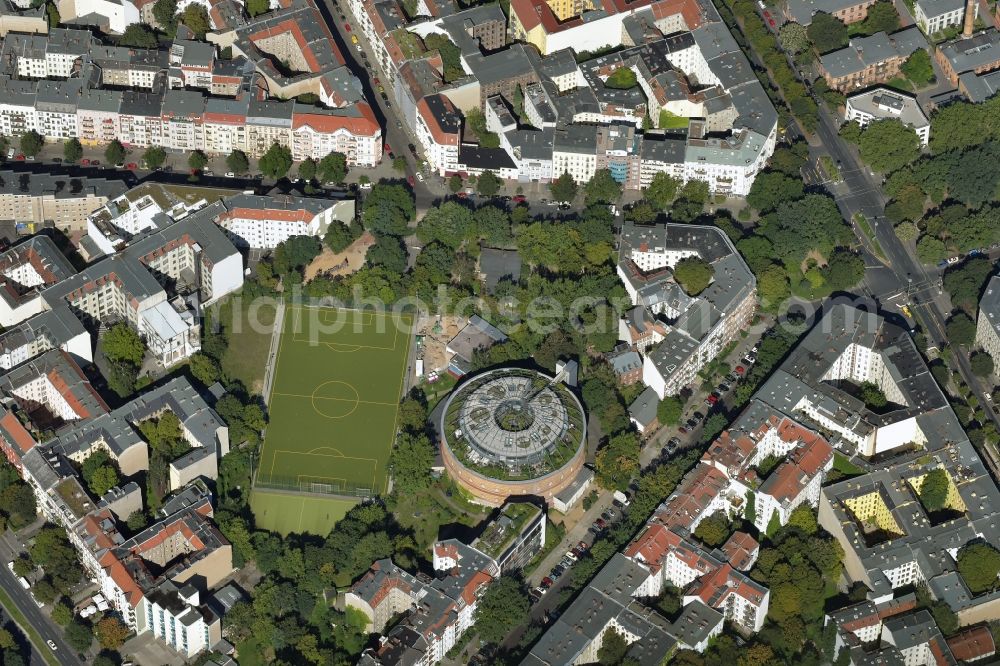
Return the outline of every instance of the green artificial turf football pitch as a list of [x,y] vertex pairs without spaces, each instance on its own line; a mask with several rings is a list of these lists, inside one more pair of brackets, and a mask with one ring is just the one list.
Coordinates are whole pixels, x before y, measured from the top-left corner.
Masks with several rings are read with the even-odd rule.
[[[387,463],[393,442],[396,417],[409,355],[412,320],[410,316],[342,309],[289,306],[285,311],[269,403],[269,422],[256,474],[256,486],[261,489],[335,495],[341,503],[345,496],[361,498],[387,492]],[[275,521],[288,505],[279,493],[255,493],[255,514],[271,513],[262,523],[274,531],[300,531],[294,526],[289,530],[277,528]],[[327,522],[290,514],[287,520],[305,527]],[[304,502],[302,511],[323,512],[322,502]]]

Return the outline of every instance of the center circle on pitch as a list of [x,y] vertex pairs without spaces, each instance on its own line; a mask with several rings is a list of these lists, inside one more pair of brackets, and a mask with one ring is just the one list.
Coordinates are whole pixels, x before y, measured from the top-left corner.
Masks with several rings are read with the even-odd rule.
[[315,388],[311,395],[312,406],[317,413],[328,418],[342,418],[348,416],[356,410],[359,403],[359,394],[352,385],[342,381],[329,381],[321,384]]

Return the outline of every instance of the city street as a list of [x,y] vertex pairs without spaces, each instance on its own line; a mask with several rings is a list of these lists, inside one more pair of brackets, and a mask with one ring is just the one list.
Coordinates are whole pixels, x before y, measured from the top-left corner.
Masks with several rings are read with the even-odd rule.
[[[5,565],[13,559],[15,554],[21,553],[23,549],[14,533],[7,531],[0,536],[0,559],[3,565],[0,569],[0,588],[12,600],[31,626],[36,630],[43,640],[52,640],[58,648],[51,654],[64,666],[77,666],[83,663],[77,658],[77,654],[65,640],[62,632],[36,604],[29,592],[23,589],[12,572]],[[32,652],[32,664],[44,664],[42,657]],[[50,651],[45,644],[33,646],[36,650]]]
[[[896,235],[891,222],[883,216],[886,199],[876,178],[861,162],[855,150],[837,134],[838,122],[824,106],[820,106],[820,120],[816,137],[823,147],[841,166],[843,185],[831,188],[845,220],[851,220],[856,212],[865,215],[871,223],[876,238],[886,257],[886,265],[880,265],[869,256],[866,261],[869,269],[866,273],[865,284],[872,297],[883,307],[902,297],[904,303],[908,301],[917,319],[923,322],[930,344],[940,349],[950,346],[944,329],[949,313],[940,288],[942,270],[936,267],[928,269],[917,261]],[[967,355],[960,352],[952,355],[963,378],[973,390],[986,414],[1000,427],[1000,419],[977,378],[972,372]],[[984,447],[985,458],[996,475],[1000,476],[1000,460],[994,447]],[[863,245],[868,241],[856,226],[852,225]]]

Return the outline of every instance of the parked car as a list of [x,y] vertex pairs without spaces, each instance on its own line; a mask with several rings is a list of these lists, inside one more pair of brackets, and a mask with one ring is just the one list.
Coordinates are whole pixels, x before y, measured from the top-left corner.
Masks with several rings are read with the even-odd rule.
[[525,196],[523,195],[515,195],[512,200],[516,203],[525,203],[527,200]]
[[578,548],[584,553],[588,551],[590,546],[585,542],[584,541],[580,541],[577,545]]
[[678,432],[681,434],[687,434],[689,431],[687,427],[683,426],[682,426],[678,428]]
[[699,422],[705,419],[705,415],[698,411],[697,411],[691,416]]
[[126,168],[130,170],[137,170],[138,168],[138,164],[133,162],[131,162],[126,164]]
[[688,428],[692,429],[696,427],[698,423],[695,419],[691,418],[687,420],[685,424]]
[[733,383],[738,381],[738,377],[734,374],[733,373],[729,373],[725,377],[727,381]]
[[351,27],[349,23],[345,23],[344,26],[346,32],[350,33],[351,31]]
[[423,182],[425,178],[421,171],[417,171],[415,175],[416,175],[416,179],[421,182]]
[[407,181],[410,186],[413,187],[415,183],[414,177],[412,175],[408,175],[407,177]]
[[575,562],[577,560],[577,556],[571,550],[566,552],[565,557]]
[[63,162],[62,158],[56,157],[52,159],[52,161],[53,163],[60,164]]
[[711,395],[706,399],[706,403],[713,406],[719,401],[719,397],[718,397],[714,395]]
[[744,375],[746,371],[744,367],[742,366],[737,366],[734,370],[735,374],[739,376],[743,376]]
[[547,590],[551,587],[553,583],[552,579],[548,577],[544,577],[540,582],[542,587]]
[[720,383],[718,387],[719,390],[723,392],[727,392],[731,390],[731,386],[729,384],[725,383]]
[[560,578],[562,574],[558,568],[559,567],[555,568],[550,572],[549,577],[550,578],[554,581],[556,581]]

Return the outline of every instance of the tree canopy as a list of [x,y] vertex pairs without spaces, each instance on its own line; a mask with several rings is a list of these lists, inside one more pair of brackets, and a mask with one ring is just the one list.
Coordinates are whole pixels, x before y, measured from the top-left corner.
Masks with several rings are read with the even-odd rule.
[[513,628],[524,621],[530,611],[530,604],[521,579],[505,574],[490,584],[477,605],[475,613],[476,630],[481,640],[486,643],[499,644]]
[[639,468],[638,461],[640,449],[638,437],[633,432],[623,432],[611,438],[597,453],[595,465],[596,475],[599,483],[607,489],[624,491]]
[[119,165],[124,162],[126,155],[126,150],[120,141],[114,138],[107,146],[104,152],[104,155],[107,162],[113,165]]
[[699,257],[687,257],[682,259],[674,266],[673,273],[675,279],[689,295],[696,296],[709,286],[714,276],[714,269],[712,265]]
[[[284,177],[290,169],[293,162],[291,152],[289,149],[277,143],[273,143],[266,153],[261,157],[258,164],[264,176],[276,179]],[[192,5],[189,7],[198,7],[198,5]]]
[[142,158],[148,168],[154,170],[159,168],[166,162],[166,152],[162,147],[156,146],[151,146],[145,150]]
[[943,468],[935,468],[926,474],[920,487],[919,496],[921,502],[928,512],[934,512],[946,508],[950,486],[950,482],[948,474]]
[[708,516],[699,523],[694,532],[694,536],[709,547],[714,548],[722,545],[729,537],[732,531],[732,526],[728,517],[724,512],[719,511]]
[[622,185],[614,179],[609,169],[598,169],[592,178],[584,185],[585,204],[588,206],[595,204],[609,204],[617,202],[622,196]]
[[997,586],[1000,569],[1000,552],[990,544],[979,542],[974,542],[965,546],[958,551],[957,564],[959,573],[974,595],[980,594],[993,589]]
[[232,172],[239,175],[247,173],[249,170],[249,160],[246,154],[240,150],[234,150],[226,157],[226,164],[228,169]]
[[135,330],[126,324],[121,322],[111,326],[100,339],[102,351],[107,358],[112,361],[125,361],[136,366],[141,365],[146,349],[145,345]]
[[878,32],[884,32],[889,34],[897,30],[900,25],[900,19],[891,1],[887,0],[881,0],[868,8],[866,17],[859,27],[860,31],[867,35],[872,35]]
[[779,33],[779,37],[782,47],[789,52],[793,54],[798,54],[804,51],[810,47],[810,41],[807,30],[801,24],[790,21],[781,26]]
[[348,172],[346,155],[339,152],[333,151],[321,159],[318,165],[318,172],[320,179],[324,182],[330,182],[339,184],[343,182]]
[[631,89],[638,85],[636,74],[628,67],[623,66],[615,70],[605,81],[605,86],[615,89]]
[[119,45],[129,47],[150,49],[157,48],[158,41],[152,28],[148,24],[142,23],[134,23],[127,26],[119,39]]
[[901,66],[901,71],[918,89],[929,85],[935,82],[935,76],[929,53],[926,49],[921,48],[913,52]]
[[574,179],[568,172],[565,172],[550,182],[549,188],[552,195],[556,201],[571,202],[575,199],[578,191],[578,187]]
[[817,12],[812,17],[811,22],[807,29],[808,36],[818,52],[822,54],[842,48],[848,44],[848,30],[845,24],[839,19],[825,12]]
[[415,203],[413,194],[409,189],[399,184],[377,183],[371,189],[364,202],[361,218],[365,228],[378,235],[386,235],[402,236],[407,233],[407,225],[415,216]]
[[21,135],[20,148],[21,146],[21,152],[30,157],[36,156],[45,144],[45,138],[40,134],[34,130],[29,130]]
[[894,171],[916,160],[920,155],[920,141],[915,131],[896,119],[876,120],[863,128],[858,144],[862,160],[876,171],[887,173]]
[[684,401],[678,396],[667,396],[657,404],[657,420],[662,425],[670,426],[677,425],[680,421],[683,411]]

